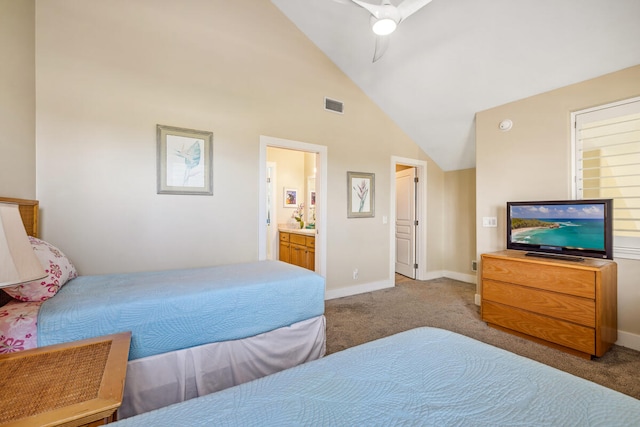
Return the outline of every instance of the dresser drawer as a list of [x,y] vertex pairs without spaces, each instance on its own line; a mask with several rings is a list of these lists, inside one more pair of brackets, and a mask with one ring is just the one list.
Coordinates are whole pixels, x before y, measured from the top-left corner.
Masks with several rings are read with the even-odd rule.
[[483,283],[482,300],[495,302],[533,312],[580,324],[589,327],[595,327],[595,300],[547,291],[485,279]]
[[512,330],[589,354],[595,354],[595,329],[533,313],[489,301],[482,301],[482,317],[484,321]]
[[285,242],[289,242],[290,238],[290,233],[282,232],[279,233],[280,239],[280,241]]
[[595,271],[564,267],[559,265],[553,265],[534,262],[524,262],[498,258],[483,257],[482,276],[483,281],[487,279],[511,283],[588,298],[595,298]]

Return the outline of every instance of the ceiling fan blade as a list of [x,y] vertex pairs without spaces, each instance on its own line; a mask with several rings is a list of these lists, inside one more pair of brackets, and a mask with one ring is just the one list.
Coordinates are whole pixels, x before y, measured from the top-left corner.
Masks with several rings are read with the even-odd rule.
[[390,38],[389,34],[385,36],[376,36],[376,42],[373,60],[374,63],[380,59],[386,51],[389,45]]
[[396,7],[401,16],[401,21],[406,19],[413,14],[432,1],[433,0],[405,0]]
[[354,3],[367,10],[374,16],[378,16],[378,15],[382,10],[382,6],[380,5],[375,5],[359,0],[350,0]]

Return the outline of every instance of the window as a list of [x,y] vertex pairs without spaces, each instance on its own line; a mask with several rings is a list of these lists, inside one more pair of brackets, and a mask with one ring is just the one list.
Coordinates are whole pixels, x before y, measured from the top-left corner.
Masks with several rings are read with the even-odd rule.
[[640,98],[633,99],[578,112],[573,114],[575,129],[574,145],[575,157],[575,195],[577,199],[613,198],[614,257],[640,259]]

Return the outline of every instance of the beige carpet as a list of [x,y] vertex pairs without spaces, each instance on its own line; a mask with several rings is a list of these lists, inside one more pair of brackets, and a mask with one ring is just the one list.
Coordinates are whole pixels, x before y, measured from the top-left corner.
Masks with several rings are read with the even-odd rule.
[[413,328],[423,326],[438,327],[456,332],[521,355],[640,399],[640,352],[619,346],[615,346],[601,358],[585,360],[488,327],[480,318],[479,307],[474,304],[475,285],[444,278],[427,281],[416,281],[397,275],[396,287],[373,292],[326,301],[327,335],[327,354]]

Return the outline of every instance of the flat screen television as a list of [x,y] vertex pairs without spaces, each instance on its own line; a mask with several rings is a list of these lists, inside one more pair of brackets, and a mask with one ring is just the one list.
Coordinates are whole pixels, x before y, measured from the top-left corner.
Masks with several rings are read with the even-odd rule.
[[589,200],[540,201],[516,202],[507,202],[507,248],[526,251],[529,256],[556,256],[580,261],[584,257],[607,259],[613,259],[612,231],[613,219],[612,215],[613,203],[612,199],[591,199]]

